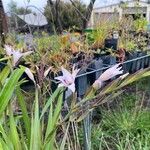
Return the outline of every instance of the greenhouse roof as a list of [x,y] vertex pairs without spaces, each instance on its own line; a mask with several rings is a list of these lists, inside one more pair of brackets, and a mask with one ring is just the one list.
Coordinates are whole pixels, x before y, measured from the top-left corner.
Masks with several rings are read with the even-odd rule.
[[36,14],[30,13],[31,14],[23,15],[18,15],[18,17],[26,23],[26,24],[34,26],[44,26],[48,24],[46,17],[40,13]]

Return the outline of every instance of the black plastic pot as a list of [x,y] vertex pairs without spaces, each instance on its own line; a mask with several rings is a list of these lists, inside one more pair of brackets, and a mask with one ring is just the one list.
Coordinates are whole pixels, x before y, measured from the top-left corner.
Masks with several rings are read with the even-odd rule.
[[[146,58],[146,57],[142,59],[142,68],[145,68]],[[143,51],[145,52],[142,52],[142,56],[146,56],[147,55],[147,51]]]
[[108,55],[104,55],[106,56],[102,56],[101,59],[103,60],[103,64],[109,65],[113,65],[116,64],[116,57],[114,56]]
[[150,57],[149,55],[148,63],[148,67],[150,67]]
[[[137,60],[137,66],[136,71],[137,71],[144,68],[145,60],[145,58],[140,58],[142,59]],[[146,55],[146,52],[142,52],[138,51],[138,58]]]
[[30,90],[34,88],[35,88],[33,81],[30,79],[26,73],[23,73],[21,77],[20,76],[20,80],[24,79],[28,81],[26,82],[22,84],[21,83],[21,88],[26,91]]
[[125,62],[125,64],[124,62],[122,66],[124,73],[126,73],[130,72],[131,66],[132,65],[131,62]]
[[109,39],[105,39],[105,45],[104,43],[105,47],[104,45],[105,49],[110,49],[110,48],[114,50],[117,50],[118,40],[119,39],[110,38]]
[[150,67],[150,56],[149,56],[145,58],[145,61],[144,68]]
[[70,63],[73,64],[74,64],[78,62],[78,58],[76,57],[74,57],[70,59]]
[[[0,72],[7,64],[7,60],[3,60],[5,61],[1,61],[0,64]],[[0,53],[0,58],[4,58],[5,56],[1,54]]]
[[83,75],[87,72],[87,69],[81,69],[79,72],[77,77],[75,81],[77,93],[77,95],[79,98],[83,97],[86,92],[86,91],[88,87],[87,75]]
[[[92,63],[88,66],[88,71],[92,71],[97,70],[103,68],[103,62],[101,58],[97,59],[94,59]],[[102,73],[102,70],[98,71],[97,71],[93,73],[88,74],[88,82],[91,86],[95,81],[95,80],[99,78],[99,77]]]
[[144,67],[145,68],[149,67],[149,64],[150,56],[149,56],[145,58]]
[[55,77],[63,75],[62,74],[62,72],[60,71],[57,73],[51,72],[49,73],[49,77],[51,80],[51,89],[53,93],[57,88],[58,86],[58,84],[59,83],[56,79],[55,81]]
[[124,73],[129,72],[131,72],[132,68],[132,62],[129,61],[132,60],[134,57],[132,53],[126,52],[126,61],[123,65],[123,67]]
[[102,56],[104,56],[98,53],[93,53],[94,57],[94,59],[98,59]]
[[70,63],[73,64],[78,63],[80,61],[85,59],[85,55],[87,55],[83,52],[79,52],[74,54],[73,55],[71,59],[70,58]]
[[[141,69],[142,61],[141,59],[140,59],[136,61],[136,71],[140,70]],[[142,57],[142,53],[140,52],[138,52],[137,55],[138,58]]]
[[0,63],[0,69],[2,72],[3,68],[7,65],[7,62],[5,61],[1,62]]
[[[137,61],[133,61],[129,62],[125,65],[127,65],[126,68],[127,68],[127,72],[132,73],[136,72]],[[126,54],[127,61],[130,60],[132,60],[138,57],[138,53],[136,50],[135,52],[131,52]]]

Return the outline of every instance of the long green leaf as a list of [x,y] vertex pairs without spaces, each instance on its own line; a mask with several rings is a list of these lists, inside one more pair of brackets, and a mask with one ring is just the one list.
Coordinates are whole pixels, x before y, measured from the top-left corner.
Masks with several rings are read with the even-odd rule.
[[67,128],[65,131],[65,133],[62,141],[60,146],[60,150],[64,150],[65,149],[66,139],[67,141],[68,132],[70,124],[71,123],[68,123]]
[[50,97],[47,101],[43,109],[42,108],[42,112],[40,118],[41,119],[50,106],[51,105],[51,101],[52,103],[55,99],[59,94],[59,93],[63,92],[64,89],[62,88],[57,88],[55,91]]
[[11,140],[13,144],[15,150],[21,150],[22,149],[20,141],[18,132],[16,126],[16,122],[15,122],[12,110],[12,108],[10,108],[10,130]]
[[0,93],[0,114],[1,116],[7,106],[9,102],[9,101],[11,98],[15,89],[17,83],[22,74],[23,74],[24,70],[22,67],[21,69],[17,69],[14,71],[13,72],[8,80],[5,84],[3,88]]
[[39,113],[39,109],[38,94],[38,90],[36,87],[35,105],[34,114],[32,118],[31,127],[31,137],[30,146],[30,150],[40,150],[41,146],[41,139],[40,135],[41,137],[40,128],[40,124]]
[[23,94],[22,93],[20,87],[17,87],[16,90],[16,92],[19,104],[21,108],[23,119],[25,127],[27,137],[28,141],[30,138],[31,132],[30,134],[31,130],[31,121],[28,115],[28,111],[27,110],[26,105]]
[[51,104],[48,120],[48,123],[46,132],[45,141],[45,146],[44,146],[46,150],[48,150],[50,148],[55,149],[54,144],[55,140],[55,136],[57,128],[58,121],[60,116],[60,114],[62,107],[63,97],[63,93],[62,91],[55,97],[55,101],[57,101],[57,102],[53,107],[52,101]]
[[0,150],[10,150],[9,146],[6,144],[2,138],[0,138]]
[[0,83],[3,85],[5,81],[10,73],[10,67],[9,66],[5,66],[5,67],[0,73]]
[[[13,145],[9,137],[8,138],[8,133],[7,135],[6,131],[2,126],[1,124],[0,126],[0,133],[1,133],[4,140],[6,144],[9,148],[9,149],[13,149]],[[4,143],[4,145],[5,145],[5,144]]]

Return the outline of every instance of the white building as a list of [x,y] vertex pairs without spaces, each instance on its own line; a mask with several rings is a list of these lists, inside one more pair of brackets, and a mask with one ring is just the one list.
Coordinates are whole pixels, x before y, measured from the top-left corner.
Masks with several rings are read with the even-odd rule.
[[122,2],[115,4],[109,5],[109,6],[94,8],[93,10],[89,24],[89,27],[93,27],[99,22],[105,20],[109,20],[113,18],[120,19],[124,16],[127,15],[132,15],[134,18],[134,15],[138,13],[139,14],[144,15],[142,16],[146,17],[147,21],[150,22],[150,2],[141,1],[133,0],[132,1]]

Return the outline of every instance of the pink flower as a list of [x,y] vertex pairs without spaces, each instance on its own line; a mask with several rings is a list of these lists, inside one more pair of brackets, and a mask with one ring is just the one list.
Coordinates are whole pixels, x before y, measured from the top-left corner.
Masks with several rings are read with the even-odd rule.
[[123,73],[123,70],[120,70],[123,68],[118,66],[121,64],[117,64],[112,67],[108,69],[100,76],[98,80],[101,80],[103,82],[108,80],[114,77]]
[[120,64],[117,64],[112,67],[108,69],[94,82],[93,87],[96,89],[98,89],[102,87],[103,82],[108,80],[114,77],[123,73],[122,67],[119,67]]
[[31,51],[27,51],[29,52],[22,53],[19,51],[17,51],[13,50],[12,54],[13,58],[13,66],[15,66],[19,60],[23,57],[31,54],[33,52]]
[[13,66],[15,66],[20,59],[21,58],[28,55],[32,53],[32,51],[30,51],[23,53],[18,50],[14,50],[13,47],[9,46],[10,45],[5,45],[5,50],[7,55],[10,56],[12,55],[13,59]]
[[58,87],[65,87],[69,88],[72,92],[75,92],[75,82],[74,84],[76,76],[79,71],[79,69],[75,69],[75,67],[73,67],[72,72],[72,74],[65,69],[66,68],[61,67],[61,68],[63,75],[63,76],[56,77],[55,79],[60,81],[61,82]]

